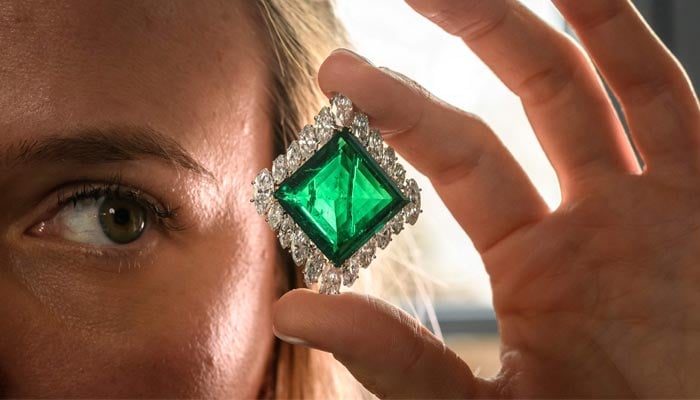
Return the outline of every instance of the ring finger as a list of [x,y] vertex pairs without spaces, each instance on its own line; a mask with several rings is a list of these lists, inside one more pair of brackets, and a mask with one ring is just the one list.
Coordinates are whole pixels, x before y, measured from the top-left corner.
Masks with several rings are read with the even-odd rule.
[[638,166],[621,124],[589,59],[568,37],[552,28],[516,0],[407,0],[409,5],[447,31],[461,38],[522,101],[529,119],[546,153],[558,174],[565,200],[571,189],[575,187],[579,177],[608,171],[637,172]]

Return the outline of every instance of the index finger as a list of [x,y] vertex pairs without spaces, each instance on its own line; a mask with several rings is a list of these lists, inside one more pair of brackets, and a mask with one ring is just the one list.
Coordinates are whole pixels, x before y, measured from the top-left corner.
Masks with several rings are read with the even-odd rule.
[[444,104],[395,73],[388,73],[373,66],[349,51],[336,51],[328,57],[319,69],[319,84],[325,92],[339,92],[348,96],[359,109],[368,114],[373,126],[381,130],[386,136],[386,140],[417,169],[430,178],[437,192],[458,223],[468,234],[479,251],[485,252],[513,233],[533,224],[549,214],[549,210],[520,166],[487,125],[474,116]]

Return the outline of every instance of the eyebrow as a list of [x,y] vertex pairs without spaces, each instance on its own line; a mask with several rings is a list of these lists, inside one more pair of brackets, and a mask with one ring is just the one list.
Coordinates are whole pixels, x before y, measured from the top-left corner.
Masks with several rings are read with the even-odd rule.
[[24,164],[39,162],[59,162],[72,161],[83,164],[99,164],[148,158],[154,158],[159,159],[210,178],[215,176],[193,157],[175,140],[147,126],[113,126],[109,127],[91,127],[75,129],[47,136],[34,140],[23,140],[7,148],[4,155],[5,164],[12,168]]

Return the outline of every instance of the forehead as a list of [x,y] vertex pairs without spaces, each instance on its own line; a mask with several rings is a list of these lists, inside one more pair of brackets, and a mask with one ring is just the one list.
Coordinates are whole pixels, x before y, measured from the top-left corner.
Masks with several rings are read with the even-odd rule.
[[12,1],[0,3],[0,87],[0,138],[18,134],[108,122],[116,124],[145,124],[169,132],[182,131],[230,118],[250,104],[250,97],[265,80],[259,66],[263,57],[259,43],[260,31],[253,17],[252,2],[244,1],[199,1],[116,1],[86,0],[82,1]]

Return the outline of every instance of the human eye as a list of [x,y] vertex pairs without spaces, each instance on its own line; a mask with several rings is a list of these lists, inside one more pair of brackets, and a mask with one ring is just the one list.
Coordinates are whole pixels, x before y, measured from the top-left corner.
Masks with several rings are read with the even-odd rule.
[[118,182],[107,182],[105,183],[87,183],[62,189],[57,194],[56,210],[49,218],[34,226],[30,232],[38,236],[48,236],[83,245],[94,247],[123,246],[139,240],[148,230],[158,228],[169,230],[178,230],[182,229],[176,223],[176,209],[164,205],[143,191],[125,186]]

